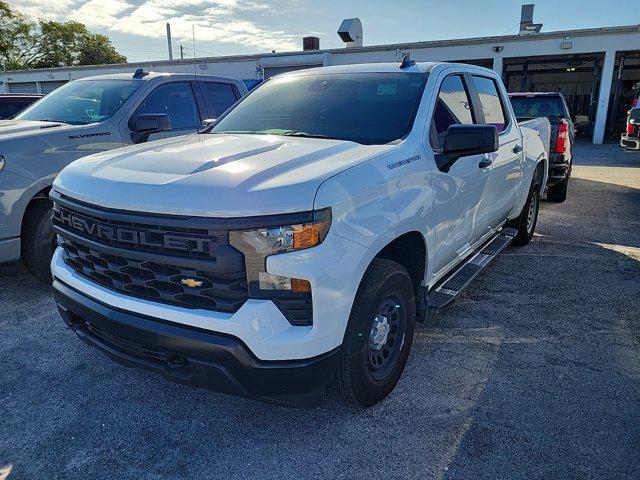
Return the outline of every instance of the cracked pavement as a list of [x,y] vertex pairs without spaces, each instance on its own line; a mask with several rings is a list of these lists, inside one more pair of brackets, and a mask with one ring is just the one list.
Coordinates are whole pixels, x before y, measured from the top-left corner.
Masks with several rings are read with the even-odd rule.
[[418,329],[406,371],[392,396],[369,410],[353,410],[330,398],[314,410],[294,410],[173,384],[154,374],[120,366],[76,338],[59,317],[48,288],[37,285],[27,274],[0,280],[0,479],[62,478],[69,479],[293,478],[550,479],[589,479],[640,478],[640,198],[640,154],[622,152],[615,144],[597,147],[580,143],[566,204],[543,202],[536,237],[528,247],[507,249],[448,309]]

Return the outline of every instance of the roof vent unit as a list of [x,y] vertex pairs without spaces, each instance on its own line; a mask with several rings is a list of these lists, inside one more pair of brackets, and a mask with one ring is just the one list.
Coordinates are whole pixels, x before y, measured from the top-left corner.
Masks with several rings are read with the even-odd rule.
[[362,24],[359,18],[352,18],[343,20],[337,32],[340,37],[346,44],[347,48],[354,47],[363,47],[363,31]]
[[318,37],[310,36],[308,37],[304,37],[303,40],[303,51],[318,51],[320,48],[320,40]]
[[528,4],[522,5],[521,14],[521,19],[520,24],[519,35],[531,35],[539,33],[543,27],[543,23],[533,23],[533,15],[535,4]]

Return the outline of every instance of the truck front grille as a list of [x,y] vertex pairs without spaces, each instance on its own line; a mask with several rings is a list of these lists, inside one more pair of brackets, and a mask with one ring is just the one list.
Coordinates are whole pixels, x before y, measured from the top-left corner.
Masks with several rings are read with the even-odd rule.
[[218,274],[162,263],[138,260],[109,254],[63,237],[61,244],[64,250],[62,259],[77,273],[104,287],[135,297],[187,308],[200,308],[224,312],[236,312],[248,297],[246,279],[243,271],[226,274]]
[[[63,228],[70,229],[86,238],[90,238],[106,245],[146,252],[164,254],[178,257],[189,258],[215,259],[219,248],[229,244],[227,231],[220,229],[199,228],[185,224],[184,226],[155,224],[145,224],[143,219],[138,220],[133,215],[126,219],[121,216],[115,218],[101,217],[92,213],[80,212],[61,205],[56,205],[53,215],[53,222]],[[147,221],[156,219],[150,216]]]
[[243,254],[229,245],[228,232],[219,226],[210,229],[204,223],[207,219],[199,218],[141,215],[89,206],[66,198],[54,198],[53,225],[63,251],[63,261],[78,274],[104,287],[130,296],[187,308],[197,308],[230,313],[236,312],[249,297]]

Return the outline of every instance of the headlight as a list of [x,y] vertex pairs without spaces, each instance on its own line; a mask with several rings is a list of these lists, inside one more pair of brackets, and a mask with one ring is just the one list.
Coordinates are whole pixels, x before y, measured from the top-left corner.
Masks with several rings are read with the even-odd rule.
[[0,171],[4,168],[5,164],[5,157],[2,155],[0,155]]
[[273,275],[266,272],[266,257],[271,255],[314,247],[322,242],[328,233],[331,222],[331,210],[327,208],[313,213],[313,217],[310,222],[281,226],[260,228],[248,230],[233,231],[229,232],[231,245],[243,252],[245,259],[250,296],[260,298],[260,291],[268,290],[310,291],[309,281]]

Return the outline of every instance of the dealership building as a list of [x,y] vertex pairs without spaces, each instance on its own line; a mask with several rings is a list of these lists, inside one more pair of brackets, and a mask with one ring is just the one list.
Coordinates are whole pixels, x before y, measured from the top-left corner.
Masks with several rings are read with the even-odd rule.
[[305,38],[301,51],[295,52],[159,61],[122,64],[0,72],[0,92],[28,92],[47,93],[68,81],[88,76],[119,72],[132,72],[139,67],[149,71],[212,74],[243,79],[250,87],[278,73],[319,66],[377,62],[398,62],[406,53],[415,61],[454,61],[474,64],[493,69],[501,75],[509,92],[538,91],[558,91],[564,93],[581,135],[591,137],[595,144],[618,137],[623,128],[626,112],[640,90],[640,25],[609,27],[549,32],[541,31],[542,24],[532,23],[533,6],[524,6],[519,33],[514,35],[369,46],[362,43],[362,28],[358,19],[345,20],[337,32],[346,44],[344,48],[322,50],[316,37]]

